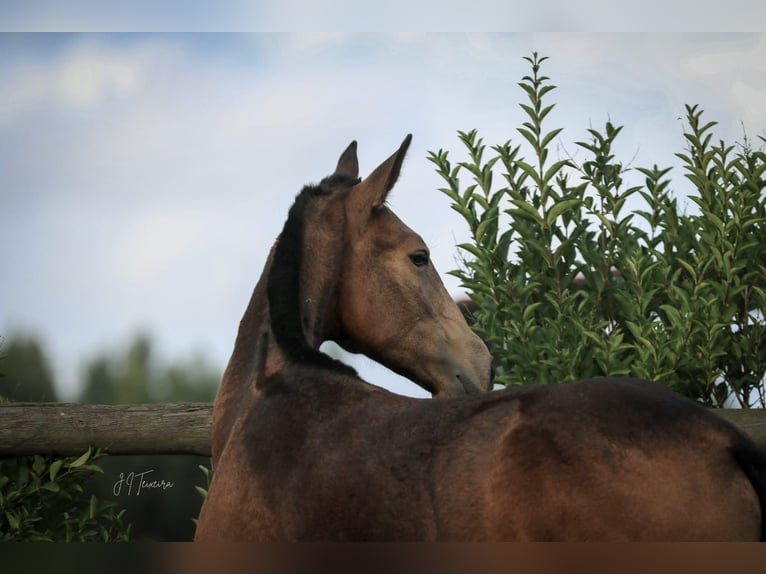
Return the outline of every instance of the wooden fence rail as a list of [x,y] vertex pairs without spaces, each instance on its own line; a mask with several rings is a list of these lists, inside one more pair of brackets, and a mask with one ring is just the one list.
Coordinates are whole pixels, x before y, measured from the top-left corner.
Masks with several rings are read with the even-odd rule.
[[71,455],[81,454],[91,445],[111,454],[187,454],[210,455],[212,403],[168,403],[129,405],[92,405],[68,403],[0,403],[0,455],[42,454]]
[[[0,403],[0,456],[35,454],[75,455],[83,453],[91,445],[111,454],[193,454],[210,456],[212,403],[172,403],[129,405],[90,405],[66,403]],[[766,409],[743,410],[715,409],[715,413],[730,421],[750,436],[759,445],[766,447]]]

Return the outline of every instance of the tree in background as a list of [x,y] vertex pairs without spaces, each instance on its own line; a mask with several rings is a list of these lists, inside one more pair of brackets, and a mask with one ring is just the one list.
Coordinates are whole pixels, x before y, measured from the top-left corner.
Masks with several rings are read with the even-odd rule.
[[125,352],[102,354],[90,360],[85,369],[85,382],[78,402],[93,404],[138,404],[152,402],[150,386],[155,375],[152,345],[150,338],[145,334],[139,334],[132,341]]
[[[475,306],[475,329],[491,346],[499,367],[496,382],[507,385],[554,383],[596,376],[635,376],[658,381],[708,405],[766,406],[766,155],[747,139],[737,144],[713,143],[714,122],[706,122],[698,106],[686,106],[685,151],[678,153],[691,194],[693,214],[681,211],[667,176],[671,168],[627,168],[611,151],[622,128],[607,121],[603,130],[588,129],[589,139],[573,144],[587,155],[578,163],[569,157],[553,159],[550,149],[563,130],[544,128],[555,105],[547,102],[554,87],[540,69],[546,59],[535,54],[527,59],[533,71],[519,82],[527,101],[520,105],[528,119],[516,130],[522,140],[491,146],[492,156],[475,130],[458,134],[469,158],[453,164],[443,149],[428,155],[447,186],[441,189],[470,227],[473,241],[459,246],[464,256],[463,268],[452,272],[470,292]],[[466,186],[459,179],[466,173],[472,181]],[[627,202],[641,206],[628,212]],[[497,173],[502,177],[500,186],[495,185]]]
[[49,361],[40,342],[32,336],[25,334],[13,334],[3,341],[1,352],[3,356],[2,367],[2,376],[0,376],[0,395],[9,400],[20,402],[49,402],[57,400],[54,378]]

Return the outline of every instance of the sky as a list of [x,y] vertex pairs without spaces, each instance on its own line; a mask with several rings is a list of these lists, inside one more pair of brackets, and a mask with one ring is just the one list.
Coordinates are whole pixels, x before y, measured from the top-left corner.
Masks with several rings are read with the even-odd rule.
[[[683,104],[699,104],[717,122],[715,137],[730,140],[766,134],[766,36],[759,33],[567,33],[442,33],[212,34],[138,33],[32,34],[0,33],[0,337],[24,331],[40,336],[53,362],[63,398],[73,399],[83,379],[83,363],[101,351],[120,348],[139,332],[151,333],[161,355],[169,360],[202,354],[222,370],[232,349],[238,323],[293,198],[303,185],[328,175],[350,140],[358,140],[361,175],[369,172],[396,149],[408,132],[415,136],[390,202],[392,209],[430,245],[435,264],[452,295],[462,293],[458,281],[444,273],[458,265],[456,244],[468,240],[468,228],[437,189],[443,184],[426,157],[429,150],[447,149],[455,160],[464,158],[456,131],[477,129],[488,144],[522,140],[515,129],[522,122],[520,78],[530,71],[523,58],[535,51],[550,58],[543,69],[556,86],[548,128],[565,128],[556,141],[557,154],[577,153],[573,141],[587,139],[587,129],[610,121],[625,126],[616,149],[618,157],[637,166],[677,165],[673,154],[683,150]],[[428,396],[422,391],[361,358],[352,361],[366,379],[405,394]],[[678,194],[683,192],[682,173],[677,168],[672,175]]]
[[9,31],[234,31],[264,32],[275,31],[356,30],[388,32],[401,31],[529,31],[534,30],[561,31],[640,32],[648,30],[662,32],[757,31],[763,28],[766,6],[761,0],[729,0],[724,4],[717,0],[644,0],[640,2],[625,0],[541,0],[534,2],[514,0],[391,0],[376,3],[347,0],[325,0],[321,2],[302,0],[179,0],[116,2],[96,0],[0,0],[0,30]]

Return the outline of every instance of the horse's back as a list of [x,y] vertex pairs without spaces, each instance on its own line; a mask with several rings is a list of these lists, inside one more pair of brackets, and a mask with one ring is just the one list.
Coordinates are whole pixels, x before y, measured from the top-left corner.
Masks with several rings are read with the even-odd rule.
[[485,538],[500,540],[759,540],[763,513],[751,476],[758,473],[743,471],[741,458],[760,454],[766,461],[766,455],[730,424],[696,404],[656,384],[636,380],[618,379],[587,381],[501,393],[486,411],[486,417],[501,428],[491,464],[484,468]]

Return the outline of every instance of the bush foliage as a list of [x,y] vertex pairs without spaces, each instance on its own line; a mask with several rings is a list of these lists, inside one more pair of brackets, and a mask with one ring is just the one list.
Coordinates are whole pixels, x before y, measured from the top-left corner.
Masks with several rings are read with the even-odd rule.
[[94,475],[104,472],[94,462],[102,456],[99,452],[90,449],[78,457],[56,458],[37,455],[16,457],[0,460],[0,541],[101,541],[105,542],[129,540],[132,526],[123,523],[124,509],[118,512],[116,503],[100,500],[95,495],[87,496],[82,485]]
[[[677,155],[693,191],[688,198],[695,213],[683,213],[671,184],[668,167],[629,168],[611,150],[623,127],[607,122],[602,130],[589,129],[587,141],[574,142],[586,155],[584,162],[552,157],[551,148],[563,130],[546,128],[554,104],[547,101],[555,87],[540,71],[546,57],[526,57],[532,71],[518,83],[527,99],[520,105],[527,118],[516,130],[522,139],[487,147],[476,130],[458,133],[468,157],[465,161],[452,162],[445,150],[428,153],[447,186],[441,189],[470,227],[472,242],[460,245],[463,267],[452,272],[469,291],[475,304],[475,329],[490,343],[499,365],[496,382],[506,385],[552,383],[597,376],[634,376],[658,381],[708,405],[766,406],[763,375],[766,368],[766,203],[766,155],[747,140],[737,144],[713,143],[714,121],[706,121],[699,106],[686,106],[685,149]],[[628,187],[626,174],[633,169],[639,183]],[[461,182],[463,174],[471,180],[467,186]]]

